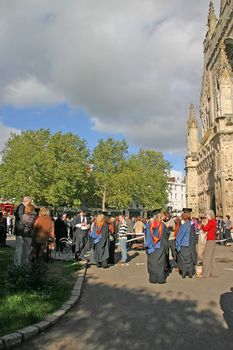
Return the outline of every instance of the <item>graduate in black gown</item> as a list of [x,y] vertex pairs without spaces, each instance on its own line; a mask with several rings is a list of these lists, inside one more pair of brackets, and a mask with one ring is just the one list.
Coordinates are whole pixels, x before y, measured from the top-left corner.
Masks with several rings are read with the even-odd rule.
[[155,283],[164,284],[166,281],[165,269],[166,265],[166,256],[168,247],[168,243],[169,231],[165,224],[163,223],[164,215],[163,213],[159,213],[153,221],[148,224],[146,228],[145,243],[147,258],[149,278],[150,283]]
[[94,258],[96,263],[96,266],[99,267],[107,268],[108,266],[109,252],[109,235],[108,224],[106,221],[104,214],[99,214],[96,219],[96,221],[93,225],[91,230],[90,235],[93,241]]
[[196,243],[196,233],[194,224],[191,221],[191,213],[192,209],[188,208],[184,208],[183,211],[182,218],[184,222],[181,226],[177,234],[176,239],[176,248],[178,256],[178,261],[179,271],[184,279],[188,275],[191,279],[195,272],[195,266],[197,262]]

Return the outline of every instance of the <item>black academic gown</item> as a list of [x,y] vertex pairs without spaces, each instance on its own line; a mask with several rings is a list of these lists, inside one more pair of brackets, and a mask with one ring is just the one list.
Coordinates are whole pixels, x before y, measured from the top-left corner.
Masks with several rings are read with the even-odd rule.
[[168,244],[169,231],[167,227],[163,224],[163,230],[160,242],[161,242],[160,248],[156,248],[154,252],[150,254],[147,254],[148,259],[147,260],[148,269],[149,277],[149,281],[152,283],[161,283],[159,284],[165,283],[166,275],[165,277],[166,258],[167,254]]
[[114,221],[114,233],[110,235],[109,233],[109,237],[109,264],[114,265],[115,263],[115,257],[116,241],[117,240],[116,225]]
[[187,247],[180,247],[180,251],[177,253],[179,270],[183,277],[187,275],[192,276],[195,272],[195,266],[197,262],[196,241],[196,233],[194,225],[191,225],[191,227],[189,235],[189,246]]
[[96,244],[94,244],[94,258],[97,266],[107,267],[108,266],[109,252],[109,237],[108,224],[105,224],[102,229],[102,231],[100,241]]
[[84,255],[87,250],[88,250],[87,246],[88,240],[88,235],[90,228],[91,221],[89,217],[87,215],[86,218],[86,224],[89,225],[87,229],[84,230],[80,227],[76,227],[76,225],[78,225],[82,223],[81,221],[82,219],[80,214],[75,217],[74,218],[72,222],[73,234],[73,240],[75,247],[75,254],[77,258],[82,259],[84,258]]
[[7,219],[4,217],[3,216],[0,222],[0,246],[3,247],[6,245],[7,228]]
[[63,250],[63,246],[60,241],[61,238],[67,238],[68,236],[68,232],[66,224],[61,218],[59,218],[55,221],[54,226],[55,233],[56,241],[57,250]]

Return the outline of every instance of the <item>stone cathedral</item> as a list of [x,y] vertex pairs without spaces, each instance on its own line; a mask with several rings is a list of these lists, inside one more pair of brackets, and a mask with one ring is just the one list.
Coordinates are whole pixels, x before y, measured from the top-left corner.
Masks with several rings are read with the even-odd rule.
[[209,6],[208,23],[208,30],[204,42],[204,68],[200,104],[201,134],[201,139],[199,136],[199,129],[193,105],[190,108],[187,137],[188,141],[188,152],[186,158],[186,194],[187,206],[193,208],[193,215],[199,215],[205,213],[207,209],[212,209],[219,215],[225,216],[229,214],[233,220],[233,0],[221,0],[219,19],[216,18],[213,2],[211,1]]

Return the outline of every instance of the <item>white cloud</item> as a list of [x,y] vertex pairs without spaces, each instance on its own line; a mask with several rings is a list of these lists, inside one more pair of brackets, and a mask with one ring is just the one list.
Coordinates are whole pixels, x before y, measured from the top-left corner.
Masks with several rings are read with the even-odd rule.
[[[154,148],[169,151],[181,151],[185,149],[186,121],[190,102],[194,102],[198,108],[201,82],[203,54],[202,43],[205,36],[209,1],[197,0],[121,0],[68,0],[21,0],[9,0],[0,2],[0,69],[1,73],[0,94],[3,103],[9,103],[18,106],[58,103],[63,100],[73,106],[78,106],[86,110],[92,120],[94,129],[101,131],[121,133],[132,143],[140,147]],[[215,0],[217,11],[219,8],[219,0]]]
[[30,77],[24,80],[16,81],[9,85],[4,88],[3,95],[3,99],[4,103],[19,107],[30,106],[47,105],[51,105],[63,102],[64,100],[60,95],[54,92],[52,86],[45,85],[40,82],[34,77]]

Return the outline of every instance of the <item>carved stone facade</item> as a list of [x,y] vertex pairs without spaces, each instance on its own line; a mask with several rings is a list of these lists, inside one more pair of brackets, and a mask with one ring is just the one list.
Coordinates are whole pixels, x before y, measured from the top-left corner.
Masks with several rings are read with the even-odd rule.
[[212,1],[210,2],[208,18],[208,30],[204,43],[204,67],[201,96],[200,105],[200,116],[202,128],[201,134],[201,141],[198,140],[198,126],[194,111],[194,107],[191,105],[188,126],[188,153],[186,157],[186,198],[188,207],[192,207],[195,215],[199,215],[205,212],[209,209],[213,209],[216,213],[224,216],[228,214],[233,218],[233,0],[222,0],[221,4],[219,21],[216,17],[214,7]]

